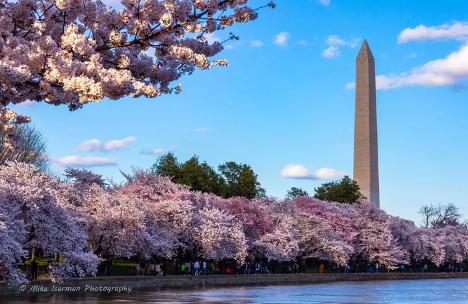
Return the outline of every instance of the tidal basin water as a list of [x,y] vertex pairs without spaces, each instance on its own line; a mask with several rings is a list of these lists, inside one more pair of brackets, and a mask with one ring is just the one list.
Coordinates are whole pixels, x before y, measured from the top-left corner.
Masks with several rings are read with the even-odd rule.
[[461,278],[459,279],[440,279],[418,280],[386,281],[362,282],[346,282],[326,284],[300,285],[253,286],[241,287],[189,287],[173,289],[157,288],[134,289],[129,293],[80,292],[13,296],[0,298],[0,303],[113,303],[117,304],[124,303],[271,303],[468,303],[468,279]]

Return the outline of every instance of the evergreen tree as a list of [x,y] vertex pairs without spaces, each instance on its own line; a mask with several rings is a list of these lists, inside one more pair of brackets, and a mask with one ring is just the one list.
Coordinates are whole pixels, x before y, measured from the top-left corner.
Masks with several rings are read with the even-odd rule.
[[258,196],[261,197],[265,196],[265,191],[257,180],[258,176],[249,165],[243,164],[238,164],[234,162],[227,162],[224,164],[219,166],[218,168],[221,173],[224,177],[227,183],[226,187],[226,191],[223,196],[227,198],[236,196],[240,196],[245,197],[250,199],[254,198]]
[[177,159],[172,152],[168,152],[168,153],[163,155],[159,157],[155,163],[151,168],[151,170],[154,174],[162,176],[173,177],[173,182],[179,183],[180,177],[180,165]]
[[227,198],[237,196],[245,197],[250,199],[265,196],[265,190],[261,187],[258,181],[258,177],[250,166],[245,164],[238,164],[234,162],[228,162],[218,167],[220,173],[216,172],[213,167],[209,166],[206,162],[200,162],[199,157],[195,156],[183,163],[179,163],[177,159],[171,151],[167,154],[160,156],[151,168],[152,173],[158,175],[172,177],[173,182],[190,186],[192,190],[215,194],[222,197]]
[[292,187],[291,189],[287,191],[287,198],[292,199],[293,199],[300,196],[309,196],[308,192],[307,192],[300,188]]
[[321,200],[325,201],[329,201],[349,204],[353,204],[362,199],[368,199],[364,197],[360,191],[358,184],[348,176],[344,176],[342,180],[321,184],[323,185],[319,187],[314,189],[315,192],[314,197]]
[[180,176],[179,183],[184,184],[190,186],[192,190],[206,192],[210,192],[218,195],[224,191],[224,181],[222,177],[211,167],[205,162],[201,163],[200,164],[198,156],[194,156],[188,160],[180,166],[179,174]]

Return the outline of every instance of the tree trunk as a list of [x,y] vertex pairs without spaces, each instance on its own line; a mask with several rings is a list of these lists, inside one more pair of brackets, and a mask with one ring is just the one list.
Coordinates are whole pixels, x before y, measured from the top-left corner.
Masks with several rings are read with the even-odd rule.
[[91,236],[88,241],[89,249],[91,253],[93,250],[93,245],[92,240],[93,242],[93,236]]
[[37,247],[33,246],[31,256],[31,262],[34,261],[35,257],[35,248]]

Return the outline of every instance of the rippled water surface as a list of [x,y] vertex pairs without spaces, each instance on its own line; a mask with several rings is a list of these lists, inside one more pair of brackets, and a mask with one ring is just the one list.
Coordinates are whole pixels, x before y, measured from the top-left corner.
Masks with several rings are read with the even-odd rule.
[[129,293],[80,292],[33,295],[25,295],[0,299],[0,303],[129,303],[468,303],[468,279],[452,279],[416,280],[361,282],[351,283],[347,282],[328,284],[236,287],[227,288],[223,287],[190,287],[174,289],[167,289],[161,288],[133,290]]

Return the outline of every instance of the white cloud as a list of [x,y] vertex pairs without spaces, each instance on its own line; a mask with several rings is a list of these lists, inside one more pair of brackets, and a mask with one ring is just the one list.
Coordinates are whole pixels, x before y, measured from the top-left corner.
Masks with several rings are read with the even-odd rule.
[[312,172],[307,168],[301,165],[295,164],[288,164],[282,171],[281,176],[284,178],[307,179],[314,180],[324,180],[338,178],[346,175],[346,172],[335,170],[337,169],[326,168],[322,168]]
[[96,150],[102,147],[102,143],[100,140],[96,139],[90,139],[92,140],[87,140],[75,147],[75,151],[76,150],[84,152],[88,152]]
[[351,82],[347,84],[346,83],[345,88],[350,90],[355,89],[355,82]]
[[220,38],[215,35],[215,33],[208,33],[204,35],[206,38],[208,43],[211,44],[212,44],[217,41],[218,42],[220,42]]
[[416,85],[432,87],[433,86],[437,86],[454,85],[458,80],[468,79],[468,42],[457,51],[450,54],[445,58],[431,61],[421,66],[413,68],[410,73],[403,73],[398,75],[392,74],[388,76],[380,75],[376,77],[376,83],[377,89],[383,89],[383,90]]
[[259,47],[263,46],[263,42],[259,40],[251,40],[250,43],[251,46],[254,47]]
[[341,54],[340,53],[338,46],[348,46],[352,48],[356,47],[361,39],[357,38],[351,41],[347,41],[343,39],[340,39],[339,36],[335,35],[331,35],[327,37],[327,44],[329,45],[328,49],[322,51],[322,56],[329,59],[337,57]]
[[197,129],[196,130],[196,131],[201,132],[206,132],[211,130],[208,128],[199,128]]
[[466,40],[468,39],[468,22],[456,22],[450,25],[446,24],[437,26],[427,27],[422,24],[414,28],[407,28],[400,32],[398,39],[398,44],[406,43],[406,42],[414,40],[414,41],[433,40],[445,40],[449,39]]
[[413,58],[417,57],[417,54],[416,53],[412,53],[411,56],[411,58]]
[[285,32],[281,32],[281,33],[275,36],[274,44],[282,46],[286,46],[287,44],[287,40],[289,39],[290,35],[289,33]]
[[103,158],[90,156],[86,157],[80,157],[76,155],[71,155],[73,156],[68,156],[58,159],[56,162],[57,165],[67,167],[65,166],[76,167],[89,167],[108,166],[112,166],[117,165],[117,160],[112,158]]
[[302,40],[298,41],[298,44],[307,45],[308,44],[306,40]]
[[357,38],[351,41],[347,41],[339,38],[339,36],[335,35],[329,35],[327,39],[327,43],[328,45],[341,46],[349,46],[353,48],[357,46],[358,46],[359,43],[361,39],[359,38]]
[[331,2],[331,0],[319,0],[317,1],[323,5],[328,6]]
[[233,45],[225,45],[224,48],[227,49],[233,49]]
[[36,102],[31,100],[27,100],[21,103],[15,104],[16,107],[25,108],[29,108],[33,107],[36,103]]
[[145,149],[140,152],[140,154],[148,155],[152,155],[161,154],[165,152],[167,150],[160,148],[156,148],[158,149],[149,150],[151,149]]
[[322,56],[326,58],[331,59],[335,57],[338,57],[340,54],[338,47],[334,46],[331,46],[327,49],[322,51]]
[[132,142],[136,141],[136,137],[128,137],[121,140],[113,140],[103,144],[100,140],[96,139],[87,140],[75,147],[75,150],[86,152],[94,151],[98,150],[105,151],[124,150],[128,149],[128,145]]
[[137,141],[135,137],[128,137],[121,140],[115,140],[107,142],[105,145],[103,145],[101,149],[104,151],[124,150],[128,149],[128,145],[132,142],[133,142]]

